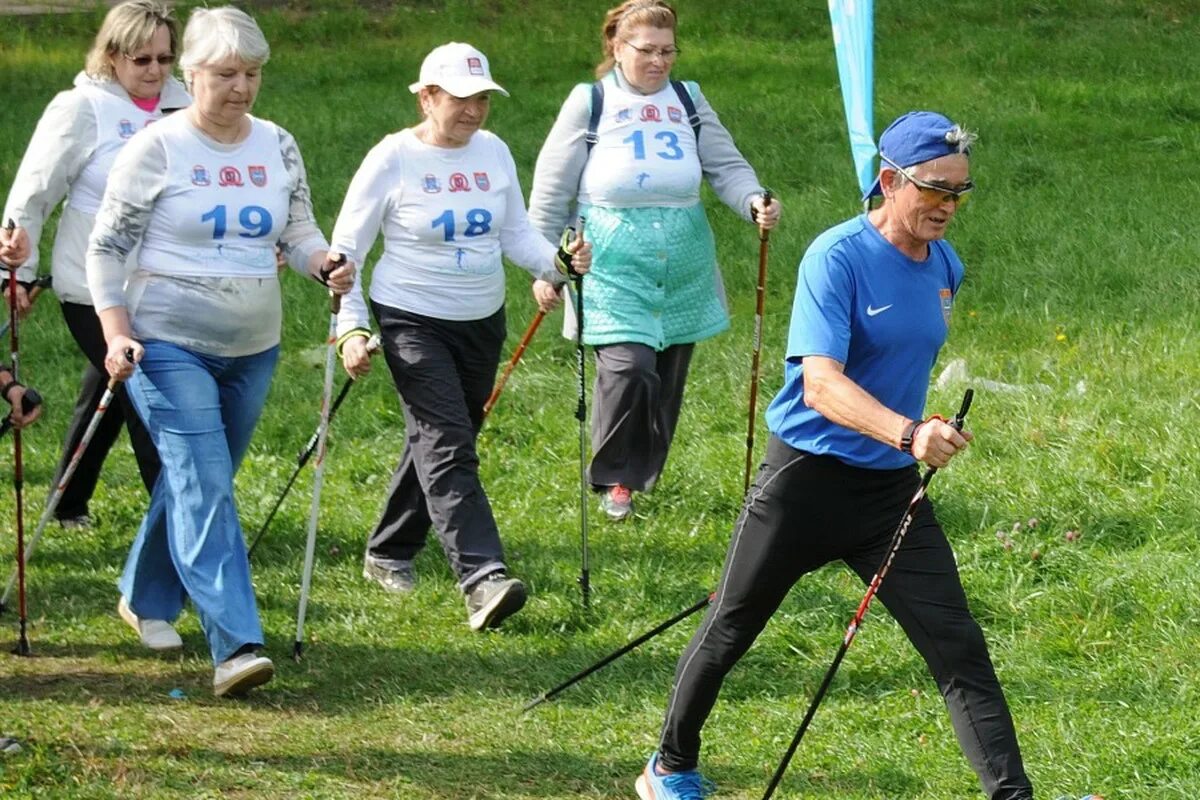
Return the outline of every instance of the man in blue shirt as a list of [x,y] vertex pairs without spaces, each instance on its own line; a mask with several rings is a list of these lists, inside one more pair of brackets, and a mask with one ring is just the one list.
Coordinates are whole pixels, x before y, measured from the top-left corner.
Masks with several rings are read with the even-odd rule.
[[[771,435],[766,455],[735,528],[718,590],[703,623],[679,661],[659,747],[636,782],[642,800],[689,800],[706,796],[706,783],[697,770],[701,730],[727,673],[750,646],[796,581],[804,574],[840,558],[868,583],[888,550],[897,525],[921,481],[916,462],[942,468],[971,441],[971,434],[923,413],[933,363],[947,335],[954,296],[962,281],[963,265],[943,236],[949,223],[973,186],[969,176],[969,147],[974,137],[938,113],[912,111],[893,122],[880,138],[880,176],[864,199],[882,195],[881,205],[826,231],[812,243],[801,262],[789,335],[784,386],[765,413]],[[945,699],[961,747],[991,800],[1030,800],[1033,790],[1024,770],[1014,727],[980,628],[969,611],[951,549],[927,499],[919,503],[913,523],[878,595],[924,658]]]

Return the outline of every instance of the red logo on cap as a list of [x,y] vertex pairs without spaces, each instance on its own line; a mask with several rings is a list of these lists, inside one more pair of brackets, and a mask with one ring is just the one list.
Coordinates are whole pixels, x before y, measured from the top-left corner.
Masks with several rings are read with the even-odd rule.
[[476,57],[468,57],[467,62],[468,70],[470,74],[482,76],[484,73],[482,63],[480,59]]

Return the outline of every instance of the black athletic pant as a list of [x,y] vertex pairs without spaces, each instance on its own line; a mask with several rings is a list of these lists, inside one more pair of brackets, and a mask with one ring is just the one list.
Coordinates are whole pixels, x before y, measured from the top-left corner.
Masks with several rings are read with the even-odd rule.
[[402,402],[406,428],[405,446],[391,483],[382,518],[368,540],[368,552],[374,557],[392,560],[412,560],[424,545],[431,524],[436,531],[447,557],[464,590],[488,574],[505,569],[499,531],[479,477],[479,460],[474,444],[483,421],[483,407],[493,387],[506,329],[504,308],[480,321],[446,321],[372,303],[383,341],[383,351]]
[[[735,528],[715,600],[679,662],[662,734],[659,763],[673,771],[696,768],[701,744],[700,731],[715,702],[725,675],[748,649],[799,577],[831,561],[842,559],[868,584],[890,547],[892,537],[921,480],[916,468],[882,471],[851,467],[834,458],[799,452],[772,435],[764,461]],[[981,629],[970,614],[953,554],[928,500],[924,499],[878,594],[926,662],[943,695],[961,747],[991,800],[1026,800],[1033,796],[1003,692],[995,675]]]
[[[141,477],[148,493],[152,490],[160,469],[158,454],[140,418],[127,398],[123,384],[114,391],[114,398],[96,430],[60,500],[54,516],[59,519],[69,519],[87,514],[89,502],[96,486],[104,460],[119,434],[122,425],[127,426]],[[54,480],[56,486],[76,450],[106,389],[109,377],[103,363],[107,349],[100,322],[92,305],[61,302],[61,309],[69,331],[88,360],[83,373],[80,389]]]

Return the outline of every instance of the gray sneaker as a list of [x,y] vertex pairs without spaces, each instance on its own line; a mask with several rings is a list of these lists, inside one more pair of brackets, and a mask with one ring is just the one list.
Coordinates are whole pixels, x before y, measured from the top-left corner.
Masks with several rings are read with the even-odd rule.
[[525,603],[527,595],[525,586],[520,580],[507,577],[504,572],[495,572],[486,576],[475,584],[465,595],[469,624],[472,630],[478,631],[487,628],[495,628],[505,619],[519,611]]
[[367,553],[364,557],[363,577],[378,583],[388,592],[401,594],[413,592],[416,587],[416,578],[412,561],[402,560],[388,560],[378,559]]

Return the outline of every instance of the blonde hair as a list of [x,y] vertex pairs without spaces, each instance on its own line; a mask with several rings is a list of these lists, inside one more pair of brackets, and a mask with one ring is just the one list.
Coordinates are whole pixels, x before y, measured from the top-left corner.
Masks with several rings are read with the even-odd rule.
[[645,26],[675,31],[677,27],[677,16],[675,10],[663,0],[627,0],[623,3],[609,10],[606,14],[601,30],[601,41],[604,58],[596,67],[595,74],[598,79],[613,69],[615,65],[615,48],[618,34],[627,32],[633,28]]
[[129,0],[112,8],[106,16],[86,58],[85,73],[95,79],[112,80],[116,77],[112,60],[113,56],[132,53],[148,44],[161,25],[169,30],[171,51],[176,53],[179,37],[178,24],[169,8],[153,0]]
[[253,18],[231,5],[215,9],[198,8],[193,11],[186,26],[183,39],[183,51],[179,61],[187,86],[191,86],[191,74],[199,67],[220,62],[230,58],[235,58],[247,64],[261,66],[267,62],[270,56],[270,48],[261,30]]

